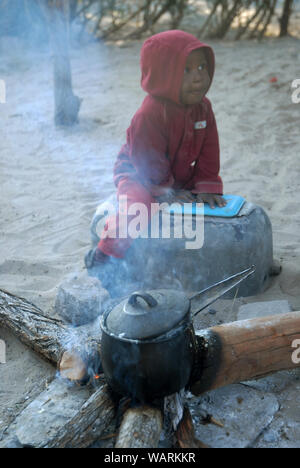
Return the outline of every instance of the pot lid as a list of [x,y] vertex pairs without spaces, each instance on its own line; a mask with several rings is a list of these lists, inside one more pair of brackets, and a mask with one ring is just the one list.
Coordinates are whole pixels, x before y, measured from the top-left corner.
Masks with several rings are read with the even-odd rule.
[[182,291],[162,290],[139,291],[134,293],[111,310],[106,319],[105,323],[107,331],[121,338],[136,339],[148,339],[157,337],[171,330],[182,321],[189,311],[190,307],[190,301]]

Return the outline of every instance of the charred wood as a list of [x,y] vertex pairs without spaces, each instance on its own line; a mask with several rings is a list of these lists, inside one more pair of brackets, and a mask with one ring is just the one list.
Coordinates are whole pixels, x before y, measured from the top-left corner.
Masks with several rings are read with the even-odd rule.
[[194,424],[188,407],[186,405],[184,408],[183,416],[178,426],[176,431],[175,436],[177,440],[177,445],[181,448],[209,448],[209,447],[196,438]]

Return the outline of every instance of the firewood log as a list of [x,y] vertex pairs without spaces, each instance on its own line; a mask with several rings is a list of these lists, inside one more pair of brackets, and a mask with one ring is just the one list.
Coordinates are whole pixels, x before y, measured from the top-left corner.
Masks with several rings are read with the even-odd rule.
[[68,326],[62,321],[46,316],[43,311],[25,299],[16,296],[6,291],[0,289],[0,326],[9,330],[15,334],[22,342],[54,365],[61,366],[65,377],[67,377],[71,380],[82,380],[85,366],[87,372],[89,367],[97,366],[100,360],[100,346],[101,336],[99,324],[94,325],[87,325],[76,328]]
[[293,362],[292,355],[295,350],[292,346],[294,340],[300,339],[300,312],[291,312],[291,313],[246,320],[230,323],[197,332],[197,337],[202,343],[200,347],[200,355],[198,361],[201,368],[199,374],[200,378],[192,384],[191,390],[194,395],[199,395],[207,391],[234,383],[263,377],[274,372],[300,367],[300,364]]
[[64,426],[60,430],[54,438],[47,444],[47,448],[84,448],[88,447],[99,439],[105,430],[109,425],[115,416],[116,409],[114,401],[111,397],[107,385],[104,385],[95,392],[82,406],[74,417]]
[[121,424],[115,446],[117,448],[156,448],[158,445],[163,426],[163,416],[161,410],[155,407],[146,405],[128,409],[125,413]]
[[62,321],[49,317],[45,316],[43,311],[25,299],[16,296],[3,290],[0,290],[0,326],[11,331],[25,344],[52,363],[56,364],[60,358],[63,350],[61,345],[66,341],[67,333],[67,328]]
[[[273,372],[298,367],[292,360],[293,349],[292,344],[293,340],[300,339],[300,311],[291,313],[235,322],[215,327],[205,330],[197,331],[198,338],[202,343],[200,350],[198,380],[194,380],[192,387],[192,392],[197,395],[209,390],[240,381],[258,378]],[[0,289],[0,325],[12,331],[20,340],[54,364],[62,364],[62,370],[71,375],[74,380],[79,380],[82,375],[82,361],[88,367],[92,363],[100,359],[100,344],[101,338],[100,327],[83,326],[72,330],[59,320],[45,316],[41,310],[26,300],[13,295]],[[73,368],[70,364],[70,359],[75,363]]]
[[114,418],[116,412],[115,403],[111,397],[106,384],[102,383],[101,387],[91,394],[91,390],[86,387],[82,388],[70,385],[67,381],[60,379],[55,379],[46,390],[36,397],[17,417],[9,430],[9,436],[0,443],[0,448],[10,447],[12,441],[20,448],[24,447],[41,448],[86,448],[98,440]]

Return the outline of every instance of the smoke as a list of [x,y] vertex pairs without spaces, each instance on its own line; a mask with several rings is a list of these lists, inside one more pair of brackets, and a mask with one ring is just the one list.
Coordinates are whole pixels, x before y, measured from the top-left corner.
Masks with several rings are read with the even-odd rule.
[[17,37],[23,40],[32,47],[39,47],[48,42],[48,34],[46,20],[42,10],[39,4],[36,0],[0,0],[0,37],[7,36]]

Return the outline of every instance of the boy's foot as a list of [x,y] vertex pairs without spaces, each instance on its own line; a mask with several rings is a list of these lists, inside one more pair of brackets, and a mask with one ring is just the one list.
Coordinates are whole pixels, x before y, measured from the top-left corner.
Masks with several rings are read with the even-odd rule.
[[84,260],[85,266],[87,269],[91,269],[93,267],[99,266],[104,263],[110,258],[102,252],[96,247],[96,248],[90,250],[85,256]]
[[128,275],[128,269],[125,260],[111,256],[105,255],[102,251],[97,248],[94,248],[85,255],[84,262],[89,276],[98,278],[103,286],[109,293],[112,298],[127,295],[126,288],[126,284],[129,280]]

